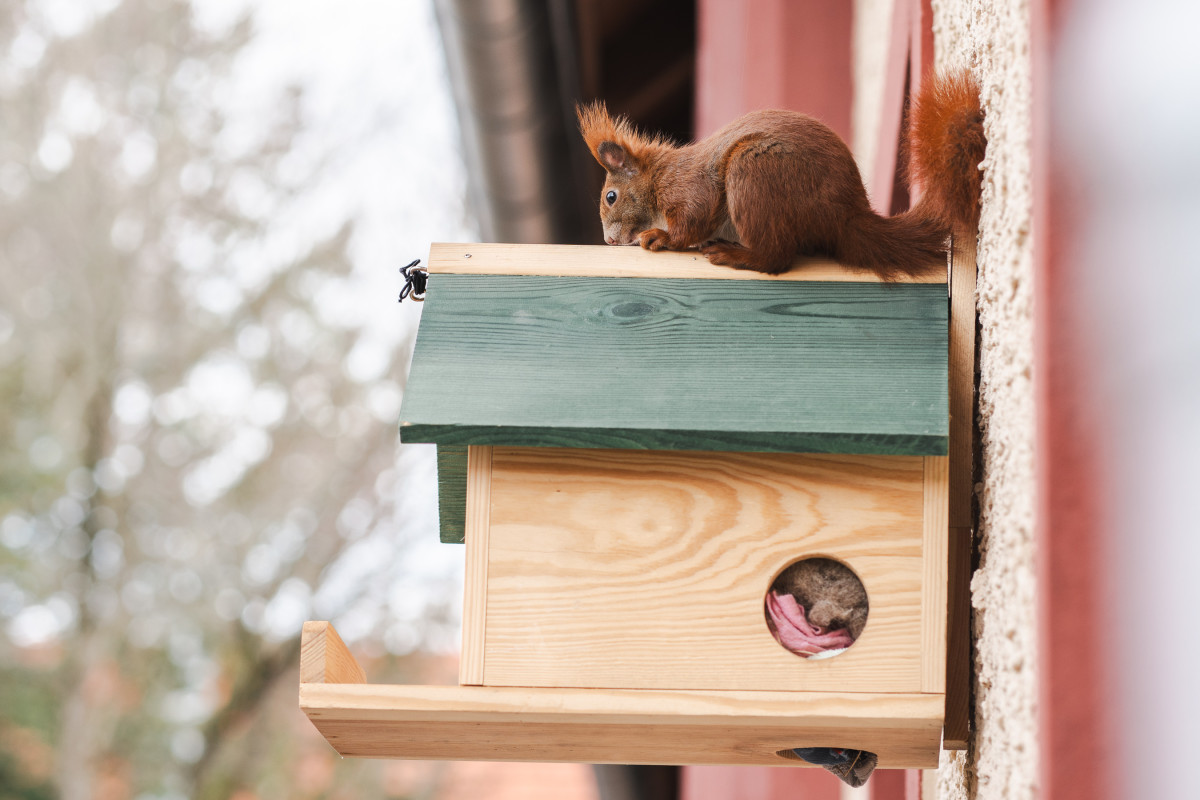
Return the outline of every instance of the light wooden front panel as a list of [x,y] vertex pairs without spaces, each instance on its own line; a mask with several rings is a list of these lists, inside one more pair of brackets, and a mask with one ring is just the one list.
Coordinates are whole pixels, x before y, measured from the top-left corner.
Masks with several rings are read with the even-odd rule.
[[[486,583],[483,632],[469,648],[482,647],[482,684],[494,686],[921,692],[922,687],[922,542],[923,460],[918,457],[547,449],[494,447],[491,460],[489,531],[474,535],[470,511],[467,520],[468,561],[485,547],[487,569],[476,574]],[[849,564],[864,582],[872,605],[866,629],[850,651],[828,660],[806,661],[783,650],[770,635],[763,616],[763,597],[774,576],[794,558],[812,555],[832,556]],[[464,659],[478,659],[478,652],[464,652]]]

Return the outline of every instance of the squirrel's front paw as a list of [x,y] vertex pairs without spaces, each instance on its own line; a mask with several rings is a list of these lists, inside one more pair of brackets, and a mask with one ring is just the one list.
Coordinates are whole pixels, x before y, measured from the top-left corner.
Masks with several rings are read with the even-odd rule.
[[669,249],[668,235],[666,231],[657,228],[653,228],[640,232],[638,235],[639,242],[643,248],[654,251]]

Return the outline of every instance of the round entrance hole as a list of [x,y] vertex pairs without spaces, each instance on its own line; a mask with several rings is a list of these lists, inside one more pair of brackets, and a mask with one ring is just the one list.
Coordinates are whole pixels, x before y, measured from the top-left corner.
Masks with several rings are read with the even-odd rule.
[[791,652],[804,658],[825,658],[837,655],[852,645],[865,627],[869,608],[867,593],[860,579],[846,564],[827,557],[808,557],[792,562],[775,578],[765,596],[764,611],[768,628],[778,643]]

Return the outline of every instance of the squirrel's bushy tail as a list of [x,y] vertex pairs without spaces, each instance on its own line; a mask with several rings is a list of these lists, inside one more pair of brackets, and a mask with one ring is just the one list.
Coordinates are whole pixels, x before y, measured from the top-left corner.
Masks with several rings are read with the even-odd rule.
[[926,218],[939,220],[954,232],[973,232],[978,228],[982,179],[979,166],[985,155],[986,146],[979,86],[966,70],[959,73],[935,77],[925,83],[910,107],[906,138],[909,186],[922,190],[921,198],[910,213]]
[[926,81],[910,107],[904,145],[908,169],[908,185],[922,192],[918,203],[908,211],[888,218],[869,212],[847,221],[845,233],[839,245],[838,258],[845,263],[863,267],[886,277],[921,271],[944,256],[947,238],[953,233],[973,235],[978,226],[982,177],[979,169],[986,147],[978,86],[968,72],[934,77]]
[[886,279],[900,275],[922,272],[938,261],[944,263],[947,240],[950,230],[943,222],[917,214],[915,209],[890,217],[882,217],[869,210],[847,221],[835,257],[842,263],[870,270]]

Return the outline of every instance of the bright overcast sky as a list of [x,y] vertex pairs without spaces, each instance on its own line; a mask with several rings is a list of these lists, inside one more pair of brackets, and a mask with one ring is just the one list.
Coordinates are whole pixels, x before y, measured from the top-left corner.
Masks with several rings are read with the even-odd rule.
[[[270,241],[249,257],[256,269],[274,257],[280,266],[350,218],[356,223],[351,249],[354,277],[322,290],[320,310],[323,321],[362,329],[366,333],[346,356],[346,370],[355,380],[402,379],[403,375],[384,375],[391,349],[411,333],[419,317],[419,304],[395,302],[402,283],[397,269],[415,258],[426,259],[430,241],[470,241],[475,236],[462,208],[465,177],[452,101],[430,0],[192,0],[200,25],[218,35],[248,10],[260,35],[238,56],[232,83],[216,96],[233,114],[221,137],[233,149],[270,123],[274,104],[289,85],[304,91],[302,130],[294,142],[301,165],[325,160],[328,166],[298,206],[274,215]],[[392,618],[404,618],[405,607],[420,608],[419,595],[444,592],[447,578],[462,574],[462,548],[440,545],[436,533],[436,494],[432,447],[403,448],[398,467],[406,482],[399,512],[423,532],[405,548],[405,568],[387,606]],[[29,8],[53,33],[70,37],[122,0],[41,0]],[[327,592],[349,591],[395,549],[384,534],[359,541],[326,583]],[[344,638],[355,639],[372,626],[365,612],[338,626]]]
[[[402,0],[382,3],[370,0],[194,0],[203,22],[219,29],[245,8],[252,8],[261,35],[239,61],[236,104],[251,115],[284,86],[297,83],[306,90],[307,133],[311,146],[334,153],[336,178],[323,186],[305,228],[314,229],[349,212],[360,222],[354,252],[357,267],[373,289],[393,300],[399,288],[396,269],[414,258],[426,258],[430,241],[462,239],[471,235],[459,206],[464,181],[457,128],[438,35],[430,0]],[[343,311],[361,321],[365,315],[358,296]],[[413,314],[388,313],[393,322]]]
[[[373,334],[382,349],[401,339],[417,322],[420,305],[395,302],[401,285],[397,269],[415,258],[426,259],[430,241],[472,240],[474,235],[461,207],[465,181],[453,105],[430,0],[402,0],[382,3],[371,0],[194,0],[205,26],[220,29],[247,7],[253,10],[260,35],[239,61],[234,105],[249,118],[283,87],[296,83],[306,90],[306,145],[333,155],[336,169],[295,223],[299,235],[329,232],[336,220],[351,216],[358,222],[352,251],[358,278],[341,296],[322,298],[331,318],[357,321]],[[400,595],[414,601],[422,591],[444,592],[445,576],[462,575],[462,549],[438,542],[432,447],[417,447],[403,456],[410,495],[400,512],[428,518],[427,532],[405,550],[406,561],[427,581],[406,570]],[[328,587],[353,587],[359,568],[369,573],[390,551],[389,542],[361,541]],[[360,614],[339,623],[339,630],[347,640],[366,632],[371,622]],[[370,347],[364,357],[357,346],[349,358],[352,367],[370,373]],[[405,615],[391,602],[391,614]]]

